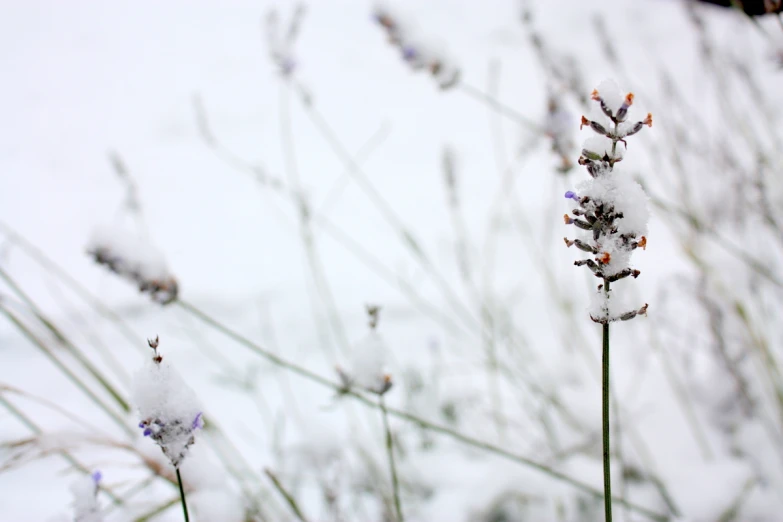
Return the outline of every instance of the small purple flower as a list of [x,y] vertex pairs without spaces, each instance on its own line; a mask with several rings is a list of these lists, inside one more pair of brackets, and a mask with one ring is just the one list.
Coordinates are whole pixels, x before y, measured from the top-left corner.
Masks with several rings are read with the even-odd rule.
[[579,201],[579,197],[577,196],[575,192],[571,191],[567,191],[564,196],[568,199],[572,199],[578,202]]
[[146,423],[144,422],[140,422],[138,425],[139,428],[144,428],[146,425]]
[[418,51],[414,47],[408,46],[403,47],[403,57],[406,61],[410,62],[415,60],[418,56]]
[[93,472],[91,476],[92,479],[97,487],[102,478],[102,473],[98,470],[94,472]]
[[203,416],[203,412],[199,412],[196,416],[192,423],[192,429],[202,429],[204,426],[204,422],[202,416]]
[[150,436],[152,433],[152,429],[148,427],[149,428],[144,429],[143,434],[144,437]]

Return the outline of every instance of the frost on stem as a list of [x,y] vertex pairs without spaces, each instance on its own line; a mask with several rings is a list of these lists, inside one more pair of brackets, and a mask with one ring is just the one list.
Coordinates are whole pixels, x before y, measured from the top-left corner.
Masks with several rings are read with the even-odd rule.
[[144,436],[149,437],[157,443],[175,468],[178,468],[187,455],[189,447],[195,443],[195,433],[204,426],[203,415],[196,395],[179,374],[168,362],[164,362],[157,349],[159,342],[157,338],[147,341],[154,354],[135,375],[133,396],[141,419],[138,426],[142,430]]
[[393,384],[391,377],[387,370],[387,358],[388,348],[377,330],[379,318],[380,307],[368,304],[367,309],[369,332],[354,349],[351,366],[348,370],[338,366],[336,370],[343,386],[343,391],[347,392],[354,388],[358,388],[375,394],[382,395],[389,391]]
[[73,497],[74,522],[102,522],[103,520],[97,498],[97,494],[100,487],[100,482],[102,475],[98,470],[90,476],[83,476],[76,480],[70,487]]
[[162,254],[152,246],[121,230],[104,228],[99,228],[94,232],[86,252],[92,256],[95,262],[106,267],[113,272],[120,276],[135,282],[142,293],[149,293],[153,300],[162,304],[167,304],[177,299],[178,291],[178,284],[174,276],[170,274]]
[[427,70],[433,77],[441,89],[447,89],[456,85],[460,77],[460,71],[454,61],[447,56],[446,52],[433,43],[427,40],[415,29],[414,24],[405,22],[400,15],[383,3],[377,3],[374,9],[373,18],[386,32],[389,42],[398,49],[403,60],[414,70]]
[[[638,248],[646,249],[647,223],[649,219],[648,198],[639,184],[626,176],[616,174],[613,167],[624,158],[627,144],[624,138],[634,135],[645,126],[652,126],[652,115],[648,114],[641,121],[627,120],[635,96],[631,93],[623,94],[613,81],[603,81],[591,96],[601,110],[590,118],[582,117],[581,127],[587,127],[597,134],[584,143],[579,163],[587,168],[590,179],[579,184],[576,190],[566,192],[565,197],[579,205],[563,217],[565,223],[583,230],[584,239],[565,239],[566,245],[589,253],[594,257],[576,261],[574,265],[586,267],[606,284],[631,276],[636,279],[641,272],[630,267],[631,253]],[[627,320],[646,313],[647,305],[637,309],[630,308],[617,301],[612,292],[600,289],[609,288],[601,285],[591,305],[590,316],[594,321],[604,324],[612,321]]]

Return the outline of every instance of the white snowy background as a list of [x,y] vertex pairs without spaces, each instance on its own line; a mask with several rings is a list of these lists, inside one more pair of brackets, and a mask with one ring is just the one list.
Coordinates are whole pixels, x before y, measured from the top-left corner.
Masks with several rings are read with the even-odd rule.
[[[641,276],[613,287],[636,307],[649,302],[649,316],[612,326],[614,493],[662,515],[697,521],[774,521],[783,513],[783,389],[777,360],[781,355],[781,133],[779,93],[783,92],[783,75],[775,61],[783,34],[774,17],[756,24],[733,11],[698,7],[693,15],[676,0],[506,1],[445,0],[392,2],[425,41],[461,70],[461,84],[442,92],[426,71],[412,72],[372,17],[372,3],[356,0],[309,1],[292,52],[295,72],[286,79],[268,55],[266,15],[275,8],[283,32],[296,4],[261,2],[4,2],[0,7],[0,264],[0,521],[70,520],[70,484],[85,470],[101,469],[104,485],[124,502],[117,508],[105,491],[98,496],[108,521],[182,519],[176,488],[158,448],[141,434],[134,409],[125,414],[74,354],[74,347],[129,401],[131,376],[151,354],[145,339],[160,335],[160,351],[199,395],[207,427],[182,469],[195,521],[295,520],[263,470],[270,469],[293,494],[310,521],[380,521],[390,514],[390,484],[380,412],[271,364],[197,318],[186,306],[196,307],[275,354],[337,382],[336,365],[348,368],[369,348],[365,304],[380,304],[381,350],[395,384],[386,397],[390,406],[539,463],[601,491],[599,329],[586,314],[596,280],[572,263],[580,254],[563,246],[563,214],[571,209],[562,194],[588,177],[579,166],[562,175],[552,141],[475,94],[485,92],[540,128],[546,128],[548,100],[558,99],[572,134],[571,162],[590,131],[578,131],[583,99],[606,77],[635,94],[639,114],[654,113],[654,126],[631,138],[618,171],[643,183],[653,197],[647,249],[632,256]],[[601,499],[531,467],[392,416],[404,508],[408,521],[599,520]],[[85,255],[94,230],[104,227],[154,246],[176,278],[184,305],[158,305]],[[458,207],[452,208],[442,162],[445,149],[453,152]],[[118,329],[116,320],[73,287],[86,289],[120,317],[128,329]],[[83,383],[116,413],[112,420],[75,383]],[[69,279],[28,253],[28,242],[38,247]],[[649,519],[616,503],[618,520]],[[32,341],[32,337],[73,372],[73,380]],[[199,129],[206,118],[214,143]]]

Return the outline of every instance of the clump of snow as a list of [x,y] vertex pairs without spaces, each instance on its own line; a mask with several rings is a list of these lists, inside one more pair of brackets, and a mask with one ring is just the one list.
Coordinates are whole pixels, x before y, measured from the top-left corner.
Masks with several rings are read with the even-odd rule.
[[73,495],[74,522],[100,522],[103,520],[97,498],[98,486],[101,477],[99,471],[91,476],[83,476],[79,478],[71,485],[70,489]]
[[94,230],[87,248],[90,253],[101,252],[106,253],[113,263],[112,269],[116,268],[117,272],[121,274],[133,274],[144,279],[164,279],[170,276],[163,256],[159,250],[138,238],[121,229],[102,226]]
[[346,369],[338,368],[338,372],[345,386],[349,388],[354,386],[374,393],[383,394],[391,387],[391,379],[388,369],[388,348],[376,328],[371,328],[370,332],[356,345],[353,351],[350,368]]
[[187,455],[188,449],[195,441],[195,432],[203,427],[202,409],[195,393],[186,383],[180,375],[169,363],[158,356],[156,351],[155,358],[146,361],[144,365],[135,375],[133,386],[133,398],[141,419],[139,427],[144,430],[144,435],[152,438],[159,445],[176,469]]
[[589,315],[594,321],[601,322],[615,321],[628,313],[641,308],[638,304],[632,304],[625,293],[612,291],[605,292],[603,288],[599,288],[592,294],[588,310]]
[[178,285],[176,280],[171,274],[166,265],[163,255],[153,246],[137,237],[132,235],[121,229],[104,227],[100,227],[94,231],[88,245],[87,251],[95,260],[99,264],[107,266],[111,271],[136,283],[141,292],[149,292],[154,299],[165,304],[175,299],[178,292]]
[[615,212],[623,215],[615,220],[618,234],[637,235],[646,235],[650,214],[648,206],[648,198],[640,184],[625,175],[612,174],[586,180],[578,185],[578,192],[581,197],[589,197],[597,205],[602,204],[606,207],[613,207]]
[[606,156],[612,159],[619,161],[624,157],[624,147],[619,144],[614,147],[614,152],[612,152],[613,146],[612,140],[605,136],[593,136],[585,141],[583,145],[583,150],[599,156],[602,158]]
[[598,94],[603,101],[607,108],[613,112],[616,112],[622,104],[625,96],[615,81],[607,79],[600,83],[596,90]]

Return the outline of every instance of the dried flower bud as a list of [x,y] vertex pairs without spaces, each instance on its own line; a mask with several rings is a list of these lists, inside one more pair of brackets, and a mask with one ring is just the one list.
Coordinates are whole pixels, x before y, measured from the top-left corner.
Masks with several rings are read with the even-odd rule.
[[634,93],[628,93],[625,98],[622,104],[618,110],[615,119],[618,122],[622,122],[626,119],[628,111],[633,102],[634,97]]

